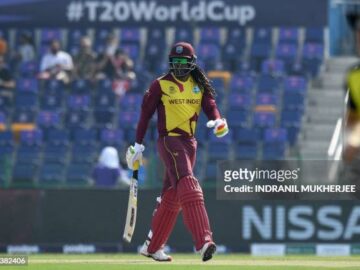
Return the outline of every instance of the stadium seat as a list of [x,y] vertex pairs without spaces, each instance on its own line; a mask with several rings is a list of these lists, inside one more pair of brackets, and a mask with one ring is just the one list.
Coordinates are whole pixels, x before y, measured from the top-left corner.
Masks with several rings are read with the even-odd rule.
[[237,128],[235,131],[235,139],[238,143],[245,144],[255,144],[259,141],[260,137],[259,131],[258,129],[250,128],[246,128],[240,127],[242,128]]
[[114,124],[115,115],[115,111],[114,108],[95,108],[93,114],[94,125],[97,127],[112,127]]
[[263,61],[261,67],[261,73],[266,74],[268,74],[276,76],[280,76],[286,74],[284,62],[282,60],[276,59],[269,59]]
[[247,142],[249,143],[242,143],[236,144],[235,149],[235,159],[244,160],[253,160],[257,159],[258,155],[258,148],[257,143],[253,142],[251,143]]
[[97,133],[96,129],[92,129],[78,128],[79,129],[75,129],[73,133],[73,142],[78,145],[93,145],[96,143],[97,139]]
[[126,54],[135,62],[139,60],[140,58],[140,49],[139,45],[135,44],[122,44],[121,47]]
[[72,147],[71,154],[71,163],[83,163],[83,162],[92,164],[97,158],[98,154],[97,148],[93,144],[90,148],[89,145],[78,143],[75,139],[75,142]]
[[251,115],[250,111],[242,109],[236,109],[238,110],[232,109],[227,112],[227,118],[226,116],[227,122],[230,128],[237,127],[243,127],[248,126],[249,122],[250,115]]
[[65,180],[65,167],[63,164],[57,163],[50,163],[46,162],[48,163],[44,163],[40,170],[39,181],[41,184],[50,185],[56,185],[63,184]]
[[258,83],[257,88],[258,92],[268,93],[271,94],[275,94],[279,89],[280,84],[279,83],[279,79],[273,76],[269,75],[263,75],[258,78]]
[[9,111],[12,107],[12,99],[10,97],[0,96],[0,111],[5,112]]
[[124,131],[121,129],[110,129],[106,128],[108,129],[102,129],[100,133],[100,141],[103,147],[106,146],[114,146],[118,148],[123,145],[124,139]]
[[264,143],[263,148],[263,159],[266,160],[281,160],[285,158],[286,144],[287,143],[282,142],[279,142],[275,143]]
[[75,79],[77,80],[73,80],[71,84],[71,90],[73,93],[84,94],[90,94],[91,87],[90,86],[90,82],[88,80],[80,79]]
[[253,126],[256,127],[261,128],[270,127],[274,127],[276,123],[276,117],[275,113],[265,112],[255,112],[254,115],[253,122]]
[[12,132],[7,130],[8,131],[0,131],[0,146],[11,145],[13,145],[13,134]]
[[276,106],[277,104],[277,100],[275,95],[269,94],[263,94],[261,93],[256,96],[256,105],[271,105]]
[[268,27],[259,27],[253,29],[253,43],[258,43],[258,44],[262,43],[263,44],[267,44],[271,45],[272,41],[272,28]]
[[28,92],[37,93],[38,91],[38,82],[36,79],[32,78],[20,78],[22,79],[18,79],[16,83],[16,88],[21,91],[24,92]]
[[279,30],[279,37],[278,42],[281,43],[289,43],[298,44],[299,40],[299,29],[294,27],[280,27]]
[[61,41],[62,39],[62,32],[60,29],[56,29],[44,28],[45,29],[41,29],[40,38],[41,43],[44,44],[44,42],[47,46],[51,40],[57,40]]
[[34,78],[37,73],[39,68],[39,64],[35,61],[28,61],[26,62],[21,62],[18,69],[19,69],[19,76],[23,78]]
[[324,29],[322,28],[316,28],[312,27],[314,28],[306,28],[305,35],[305,42],[313,42],[324,43]]
[[299,128],[301,126],[302,116],[302,112],[299,110],[283,110],[281,114],[281,126],[284,127],[295,127]]
[[233,110],[248,110],[251,108],[252,104],[252,98],[251,96],[247,94],[243,94],[231,93],[228,97],[228,109],[232,111]]
[[305,77],[299,76],[289,76],[284,79],[284,91],[287,92],[305,92],[307,88],[307,81]]
[[58,112],[48,111],[40,111],[37,117],[37,122],[39,127],[46,128],[50,128],[57,127],[61,125],[61,117],[59,113]]
[[46,92],[49,92],[54,93],[54,92],[58,93],[65,90],[64,89],[65,87],[63,82],[58,80],[53,79],[51,80],[46,80],[44,83],[44,88]]
[[190,28],[182,28],[180,27],[175,29],[175,38],[174,43],[181,41],[183,41],[188,42],[192,44],[194,40],[194,34],[192,29]]
[[103,45],[105,44],[107,40],[110,35],[113,35],[113,31],[109,29],[98,29],[95,31],[95,35],[94,44],[99,44]]
[[272,128],[270,129],[266,129],[265,132],[264,142],[266,143],[271,142],[286,142],[287,140],[287,130],[283,128]]
[[287,67],[290,67],[295,61],[297,57],[298,51],[298,47],[296,44],[288,43],[281,43],[280,45],[279,43],[275,51],[275,57],[282,60],[286,63]]
[[305,97],[303,93],[284,92],[283,101],[283,109],[289,110],[290,109],[296,109],[302,111],[304,110]]
[[135,43],[139,44],[140,42],[140,28],[134,28],[131,27],[127,28],[122,28],[121,31],[120,35],[121,43]]
[[12,120],[13,124],[18,123],[34,123],[35,121],[35,114],[34,110],[30,109],[22,109],[18,108],[14,113],[12,117]]
[[49,131],[47,138],[47,142],[53,144],[67,145],[70,141],[70,135],[68,130],[62,129],[53,129]]
[[65,123],[66,127],[71,128],[81,127],[85,127],[88,125],[89,117],[89,111],[87,110],[68,110],[65,115]]
[[220,32],[220,28],[216,27],[205,27],[200,29],[200,43],[213,43],[219,45],[220,45],[221,36]]
[[68,107],[73,110],[80,110],[89,109],[90,105],[90,96],[88,95],[70,95],[68,98]]
[[58,163],[65,164],[68,158],[69,150],[69,145],[67,144],[61,143],[57,143],[57,141],[49,141],[49,142],[45,147],[43,154],[43,158],[44,164],[51,163]]
[[254,80],[252,76],[242,75],[235,75],[237,74],[233,75],[231,80],[230,83],[230,91],[233,92],[246,93],[250,93],[254,88],[254,84],[255,86]]
[[217,166],[216,162],[212,161],[214,162],[210,162],[206,163],[205,176],[204,182],[214,182],[216,181],[217,171]]
[[62,110],[63,100],[64,100],[63,96],[61,92],[60,92],[52,94],[53,93],[46,93],[40,97],[40,107],[42,110],[51,111],[58,111]]
[[37,176],[38,166],[34,164],[32,164],[16,163],[14,166],[12,176],[12,185],[22,184],[21,185],[23,188],[25,185],[30,187],[34,185],[34,182]]
[[6,129],[6,118],[5,113],[0,111],[0,131],[2,131]]
[[33,145],[23,144],[18,147],[16,155],[16,164],[30,164],[39,165],[40,163],[42,151],[41,147],[38,145]]
[[36,129],[35,130],[27,131],[21,131],[20,134],[20,143],[26,145],[41,145],[43,141],[43,134],[42,130]]
[[125,112],[129,112],[138,111],[140,110],[143,97],[141,94],[125,94],[120,101],[120,107],[121,111]]
[[70,163],[67,169],[66,177],[66,181],[68,185],[89,185],[91,182],[91,171],[92,165],[89,163]]
[[37,108],[38,106],[38,95],[34,93],[18,92],[16,96],[15,103],[15,107],[18,109],[28,109],[33,110]]
[[227,160],[229,157],[230,148],[230,144],[219,141],[218,142],[212,141],[214,142],[209,143],[208,148],[208,159],[209,161],[220,160]]

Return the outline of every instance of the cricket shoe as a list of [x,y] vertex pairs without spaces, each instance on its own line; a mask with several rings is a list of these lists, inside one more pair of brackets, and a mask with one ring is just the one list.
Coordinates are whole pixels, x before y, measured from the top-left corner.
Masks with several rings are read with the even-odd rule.
[[148,240],[146,240],[140,250],[140,254],[147,257],[154,259],[156,261],[163,262],[167,262],[172,261],[172,257],[168,255],[165,253],[163,248],[161,248],[157,251],[154,253],[149,253],[148,251],[148,247],[150,243],[150,241]]
[[204,261],[204,262],[209,260],[213,258],[212,257],[216,250],[216,246],[214,242],[206,242],[203,247],[202,247],[200,252],[202,257],[202,261]]

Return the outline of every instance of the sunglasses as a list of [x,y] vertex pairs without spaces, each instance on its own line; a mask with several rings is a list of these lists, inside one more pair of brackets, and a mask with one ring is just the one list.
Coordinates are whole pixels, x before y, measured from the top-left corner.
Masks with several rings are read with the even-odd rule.
[[172,63],[175,64],[187,64],[189,63],[187,58],[172,58]]

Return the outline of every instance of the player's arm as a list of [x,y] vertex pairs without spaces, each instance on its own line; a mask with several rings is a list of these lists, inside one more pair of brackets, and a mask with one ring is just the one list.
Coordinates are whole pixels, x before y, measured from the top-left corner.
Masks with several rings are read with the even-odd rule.
[[132,169],[135,162],[138,161],[142,162],[142,153],[145,148],[142,143],[146,133],[148,126],[149,122],[157,107],[160,101],[161,97],[161,90],[159,82],[156,79],[151,85],[149,89],[145,92],[142,103],[141,108],[140,118],[137,127],[136,134],[136,138],[134,146],[129,147],[126,155],[127,163],[129,168]]
[[211,94],[206,91],[205,92],[202,99],[202,109],[208,118],[209,122],[207,123],[207,127],[212,128],[214,128],[214,133],[217,137],[221,137],[225,136],[228,132],[229,131],[226,119],[225,118],[221,118],[220,113],[217,107],[216,102],[214,98]]

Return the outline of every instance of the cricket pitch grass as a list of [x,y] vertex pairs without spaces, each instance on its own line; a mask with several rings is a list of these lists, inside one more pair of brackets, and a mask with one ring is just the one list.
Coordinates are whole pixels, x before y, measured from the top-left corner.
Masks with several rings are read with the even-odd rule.
[[76,255],[52,254],[50,255],[29,255],[28,265],[23,267],[17,266],[0,266],[0,270],[11,269],[42,270],[141,270],[173,270],[184,270],[217,269],[226,270],[228,269],[251,270],[322,270],[329,269],[334,270],[339,269],[356,270],[360,270],[360,256],[342,257],[327,257],[305,256],[265,257],[255,257],[248,255],[233,254],[227,255],[215,255],[211,261],[204,263],[200,260],[200,256],[196,254],[173,254],[173,261],[160,263],[136,254],[110,254]]

